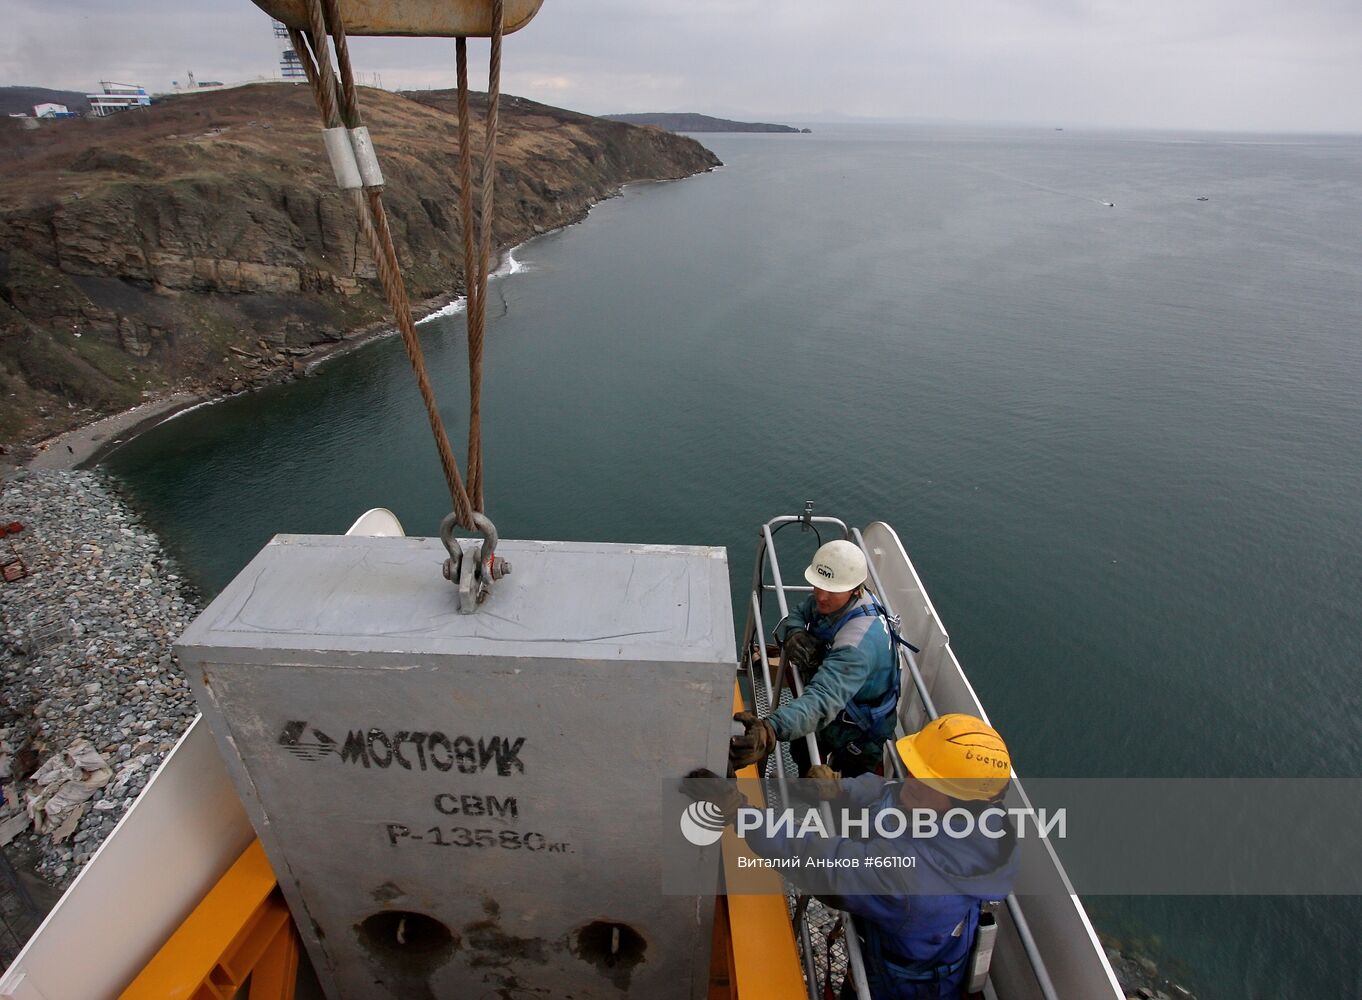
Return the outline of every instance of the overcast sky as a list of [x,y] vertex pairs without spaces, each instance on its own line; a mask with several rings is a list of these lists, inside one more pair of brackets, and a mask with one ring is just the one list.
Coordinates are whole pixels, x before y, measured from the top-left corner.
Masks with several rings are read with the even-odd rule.
[[[848,117],[1249,130],[1362,131],[1362,0],[841,0],[547,0],[538,18],[506,41],[504,91],[586,112],[691,111],[751,119],[816,122]],[[246,0],[4,0],[6,29],[0,40],[0,83],[91,90],[104,78],[165,90],[192,69],[199,80],[234,81],[277,73],[277,52],[267,16]],[[353,44],[357,69],[391,88],[453,85],[453,42],[433,39],[365,39]]]

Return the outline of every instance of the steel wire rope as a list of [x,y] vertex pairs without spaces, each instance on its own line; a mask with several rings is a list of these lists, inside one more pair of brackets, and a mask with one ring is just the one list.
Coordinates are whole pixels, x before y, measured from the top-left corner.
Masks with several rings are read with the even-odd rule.
[[[474,507],[457,467],[429,377],[383,203],[381,186],[348,190],[359,224],[370,245],[385,298],[394,314],[424,405],[455,512],[464,528],[474,530],[473,516]],[[300,45],[304,38],[303,32],[290,28],[290,36],[316,100],[325,129],[344,124],[346,128],[358,128],[362,124],[343,25],[335,0],[309,0],[310,45]],[[326,43],[328,33],[334,42],[342,76],[339,86],[343,108],[338,106],[337,84]]]
[[[481,441],[481,386],[486,317],[486,304],[493,231],[494,187],[498,130],[502,42],[504,11],[503,0],[492,0],[489,67],[485,135],[479,188],[478,239],[476,270],[477,298],[470,297],[467,313],[470,391],[469,453],[468,462],[469,492],[476,507],[482,509],[484,480]],[[467,75],[466,39],[460,39],[464,44],[460,50],[459,95],[461,158],[461,185],[470,195],[461,194],[461,210],[472,194],[463,178],[464,151],[468,150]],[[465,216],[464,233],[470,232],[472,220]],[[469,267],[466,259],[465,266],[467,284]]]
[[[475,338],[475,314],[486,316],[479,310],[480,294],[478,273],[480,269],[475,260],[475,243],[472,174],[472,147],[469,105],[467,37],[456,37],[456,74],[459,162],[459,205],[464,271],[465,299],[465,318],[470,356],[469,373],[471,398],[474,385],[478,386],[478,427],[480,431],[480,408],[481,338],[477,338],[479,343],[478,367],[476,376],[473,360],[473,342]],[[470,414],[470,458],[474,424]],[[481,504],[480,491],[475,502]]]

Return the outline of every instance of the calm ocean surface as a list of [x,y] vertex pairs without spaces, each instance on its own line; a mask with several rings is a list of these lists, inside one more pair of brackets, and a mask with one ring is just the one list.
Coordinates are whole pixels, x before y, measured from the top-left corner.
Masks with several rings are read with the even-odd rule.
[[[523,269],[492,286],[484,404],[488,510],[506,537],[726,544],[737,590],[746,592],[759,522],[815,498],[819,512],[895,524],[953,638],[953,646],[1026,776],[1360,776],[1362,759],[1362,139],[915,127],[818,129],[815,135],[702,136],[727,166],[681,183],[634,185],[578,225],[517,250]],[[449,503],[408,365],[395,337],[326,366],[316,378],[191,412],[122,448],[107,465],[207,593],[216,593],[274,532],[342,532],[368,506],[390,506],[411,533],[433,535]],[[1098,929],[1141,941],[1205,1000],[1362,997],[1358,899],[1089,899]],[[421,327],[452,439],[466,435],[466,359],[461,314]]]

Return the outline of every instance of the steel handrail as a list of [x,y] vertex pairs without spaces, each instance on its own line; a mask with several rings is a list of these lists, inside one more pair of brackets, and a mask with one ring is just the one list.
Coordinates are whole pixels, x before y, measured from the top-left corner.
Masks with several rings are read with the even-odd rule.
[[[749,645],[749,655],[759,656],[771,712],[777,708],[779,692],[771,687],[764,645],[765,631],[761,621],[760,594],[767,588],[764,584],[764,567],[769,561],[782,622],[790,613],[775,548],[773,527],[796,522],[807,524],[833,524],[840,528],[844,538],[848,537],[848,526],[838,518],[782,516],[770,520],[762,526],[762,541],[757,553],[753,595],[753,620],[749,623],[757,629],[755,649]],[[839,910],[839,922],[843,928],[847,951],[849,972],[858,1000],[871,1000],[859,939],[847,913]],[[806,968],[806,984],[811,1000],[817,999],[817,983],[812,964],[812,944],[807,918],[797,908],[796,921]],[[811,765],[822,765],[822,760],[814,733],[805,736]],[[803,694],[803,684],[796,671],[789,675],[796,698]],[[818,807],[830,830],[833,822],[830,806],[822,801]],[[782,795],[785,794],[783,759],[775,754]],[[782,651],[780,677],[783,688],[784,656]],[[745,640],[754,634],[750,626],[744,630]]]
[[[940,716],[928,690],[913,650],[905,646],[898,646],[898,653],[906,658],[909,669],[910,676],[926,711],[932,720]],[[880,604],[891,617],[897,617],[897,613],[888,597],[859,528],[852,528],[852,537],[865,556],[875,595]],[[901,769],[901,762],[897,760],[897,754],[889,754],[890,758],[897,770]],[[901,715],[895,724],[901,729]]]
[[[753,650],[749,650],[749,654],[759,660],[761,665],[761,677],[767,697],[768,710],[773,710],[778,704],[778,693],[773,688],[763,646],[760,642]],[[783,759],[776,753],[777,780],[782,801],[788,801],[788,790]],[[762,630],[757,635],[764,635],[760,606],[754,594],[753,596],[753,610],[757,627]],[[753,690],[755,695],[755,682],[753,682]]]

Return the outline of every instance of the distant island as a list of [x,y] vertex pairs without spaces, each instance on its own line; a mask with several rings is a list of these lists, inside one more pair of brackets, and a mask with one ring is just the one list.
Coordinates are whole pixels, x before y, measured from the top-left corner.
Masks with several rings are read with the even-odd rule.
[[607,115],[603,118],[633,125],[658,127],[671,132],[697,133],[710,132],[806,133],[811,133],[810,129],[801,129],[781,124],[740,122],[693,113],[640,113],[636,114]]

